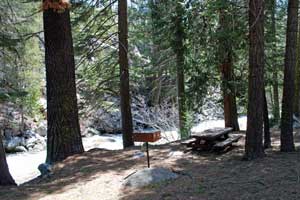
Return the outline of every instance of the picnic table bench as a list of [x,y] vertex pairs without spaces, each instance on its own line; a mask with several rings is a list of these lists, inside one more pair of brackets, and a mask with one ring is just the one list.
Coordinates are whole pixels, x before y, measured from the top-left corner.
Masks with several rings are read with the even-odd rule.
[[243,135],[239,135],[233,134],[235,135],[230,135],[230,133],[234,130],[231,128],[212,128],[214,129],[209,129],[202,132],[193,132],[190,137],[190,138],[181,142],[181,144],[188,146],[186,147],[190,147],[194,150],[204,150],[209,151],[213,150],[218,151],[223,150],[227,147],[232,146],[233,143],[238,141],[242,136]]
[[236,134],[234,135],[230,135],[226,140],[216,143],[213,147],[214,150],[222,150],[229,146],[232,146],[233,143],[238,141],[242,136],[241,134]]

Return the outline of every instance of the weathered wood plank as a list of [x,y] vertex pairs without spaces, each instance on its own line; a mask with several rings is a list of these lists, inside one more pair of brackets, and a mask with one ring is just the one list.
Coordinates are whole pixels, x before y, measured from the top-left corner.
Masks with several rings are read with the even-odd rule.
[[188,139],[181,141],[181,144],[184,145],[191,145],[191,144],[196,142],[196,139],[195,138],[192,138]]
[[225,135],[229,133],[234,129],[229,127],[227,128],[215,128],[206,130],[202,132],[193,132],[191,136],[191,137],[199,139],[208,140],[214,140]]
[[242,136],[243,135],[239,135],[238,134],[234,135],[230,135],[229,138],[228,138],[225,140],[221,142],[216,143],[213,147],[215,149],[223,149],[227,147],[228,146],[232,145],[233,143],[238,141]]

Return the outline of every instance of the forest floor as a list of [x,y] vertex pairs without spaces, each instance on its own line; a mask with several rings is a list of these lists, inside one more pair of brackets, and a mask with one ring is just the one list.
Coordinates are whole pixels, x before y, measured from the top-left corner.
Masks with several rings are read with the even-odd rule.
[[[279,142],[279,132],[273,129],[273,148],[266,151],[266,157],[253,161],[242,161],[244,146],[244,139],[239,142],[234,149],[224,154],[184,152],[186,148],[177,142],[159,146],[151,146],[151,163],[153,167],[163,167],[168,168],[179,174],[179,179],[137,189],[124,188],[122,184],[128,175],[146,166],[146,158],[133,156],[140,151],[140,146],[126,150],[118,150],[112,151],[100,149],[95,149],[69,158],[55,166],[55,173],[51,177],[42,179],[38,178],[17,187],[8,187],[0,188],[0,200],[7,200],[295,200],[300,199],[300,152],[290,153],[280,153],[278,148]],[[300,136],[297,132],[295,139],[298,148],[299,146]]]

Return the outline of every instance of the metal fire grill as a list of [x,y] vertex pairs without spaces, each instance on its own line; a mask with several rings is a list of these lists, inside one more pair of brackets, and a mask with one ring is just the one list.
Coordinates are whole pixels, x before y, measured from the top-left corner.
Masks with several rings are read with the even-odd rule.
[[142,132],[137,132],[133,133],[133,140],[136,142],[145,142],[146,144],[147,160],[148,168],[150,168],[150,162],[149,151],[149,147],[148,143],[150,142],[154,142],[158,141],[161,137],[161,135],[160,131],[140,131]]

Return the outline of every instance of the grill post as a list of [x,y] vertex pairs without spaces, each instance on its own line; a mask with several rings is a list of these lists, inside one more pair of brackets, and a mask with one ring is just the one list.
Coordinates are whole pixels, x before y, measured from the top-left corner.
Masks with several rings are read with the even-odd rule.
[[143,130],[145,131],[135,132],[133,134],[133,140],[136,142],[141,142],[146,143],[147,162],[148,169],[149,167],[150,169],[150,164],[149,147],[149,142],[154,142],[158,141],[161,137],[160,135],[160,131],[158,130],[147,130],[149,131]]
[[150,163],[149,150],[148,142],[146,142],[146,148],[147,156],[147,160],[148,168],[150,168]]

